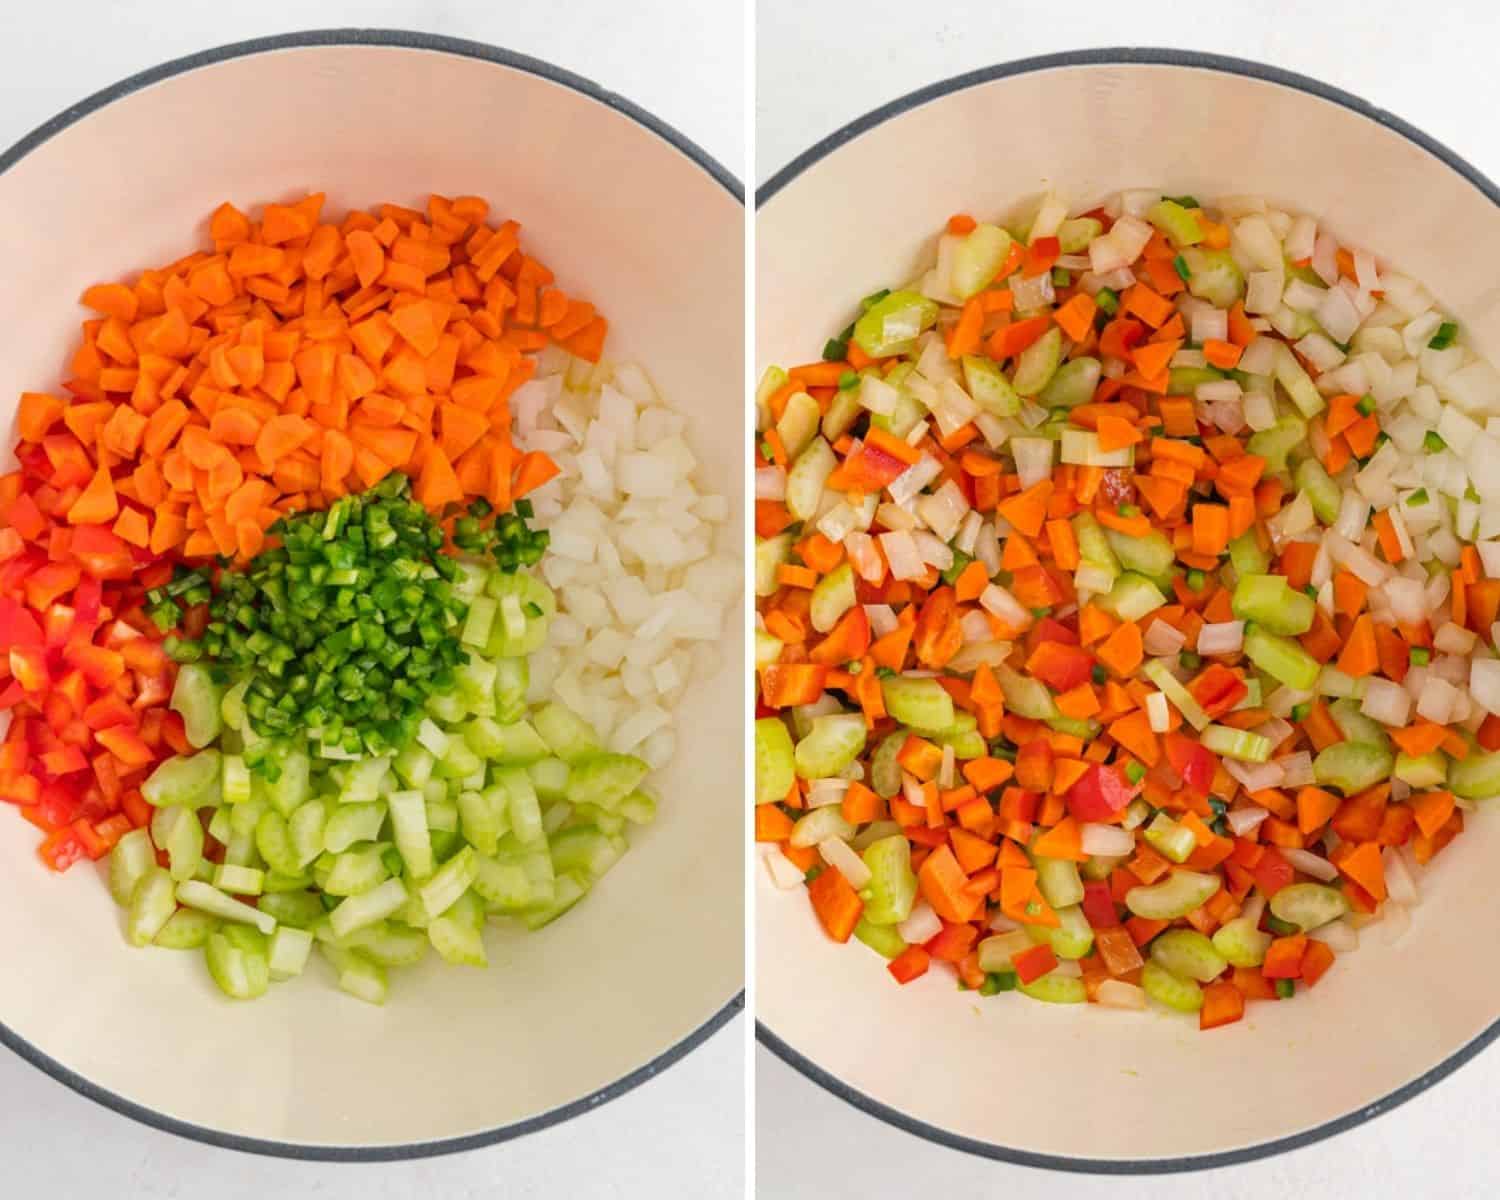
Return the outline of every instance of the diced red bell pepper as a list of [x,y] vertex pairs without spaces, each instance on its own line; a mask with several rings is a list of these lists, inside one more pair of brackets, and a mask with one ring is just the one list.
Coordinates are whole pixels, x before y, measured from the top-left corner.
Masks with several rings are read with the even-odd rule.
[[74,592],[73,601],[75,620],[75,629],[84,636],[91,637],[100,623],[102,604],[102,584],[99,578],[87,574],[80,582]]
[[1280,890],[1293,882],[1295,877],[1294,869],[1278,851],[1271,847],[1266,847],[1264,852],[1252,869],[1256,884],[1268,899],[1274,897]]
[[36,776],[20,772],[14,773],[0,773],[0,801],[23,806],[37,805],[40,796],[41,788],[40,780]]
[[82,672],[75,668],[67,672],[55,682],[52,688],[52,695],[61,697],[67,701],[69,712],[69,720],[74,715],[82,713],[89,701],[89,689]]
[[1048,616],[1039,620],[1027,634],[1027,645],[1028,653],[1034,651],[1037,645],[1045,641],[1059,642],[1071,646],[1078,646],[1080,641],[1077,633],[1053,617]]
[[42,627],[33,614],[10,596],[0,596],[0,649],[8,649],[18,646],[38,646],[44,641]]
[[46,611],[42,621],[45,644],[50,651],[63,647],[74,630],[75,613],[72,607],[60,602],[52,604]]
[[106,580],[120,580],[130,578],[134,568],[134,561],[128,544],[105,525],[79,525],[73,529],[69,552],[88,574],[97,579]]
[[70,826],[55,829],[42,843],[38,852],[43,861],[53,870],[59,872],[67,870],[70,866],[86,857],[87,853],[75,830]]
[[1084,883],[1084,897],[1081,903],[1082,910],[1092,929],[1117,927],[1120,923],[1108,881],[1104,880],[1091,880]]
[[11,528],[27,541],[36,541],[47,530],[47,522],[34,498],[29,493],[22,493],[10,506],[6,514],[6,518]]
[[49,673],[43,648],[39,645],[12,646],[9,652],[11,675],[17,683],[29,693],[36,694],[46,687],[49,680]]
[[29,552],[0,566],[0,593],[9,596],[19,593],[23,590],[26,579],[43,564],[44,560],[41,556],[33,552]]
[[1095,658],[1090,653],[1075,645],[1050,640],[1041,642],[1026,661],[1027,672],[1057,692],[1066,692],[1087,681],[1091,676]]
[[59,829],[78,817],[81,795],[72,779],[54,781],[43,786],[36,802],[40,818],[48,829]]
[[168,710],[151,710],[163,712],[161,729],[163,739],[174,754],[185,755],[193,753],[194,749],[187,740],[184,721],[180,713]]
[[122,836],[133,828],[130,817],[123,813],[118,813],[93,826],[93,832],[96,837],[103,845],[106,850],[112,848]]
[[1218,765],[1215,756],[1195,739],[1176,732],[1168,732],[1164,737],[1164,746],[1169,764],[1181,778],[1184,787],[1197,796],[1207,797]]
[[1066,797],[1069,812],[1078,820],[1088,822],[1108,821],[1125,808],[1133,797],[1134,791],[1121,776],[1117,769],[1097,764],[1092,764],[1069,790]]
[[17,557],[25,552],[25,542],[20,533],[14,528],[8,527],[0,530],[0,563],[7,562]]
[[123,725],[116,725],[96,732],[95,737],[98,742],[116,756],[124,764],[131,767],[147,765],[154,761],[155,756],[151,748],[143,741],[135,731]]
[[40,444],[53,471],[48,482],[55,488],[61,490],[69,487],[86,485],[94,476],[94,468],[83,445],[69,433],[57,433],[46,436]]
[[43,565],[30,574],[25,583],[25,592],[28,605],[36,612],[45,612],[51,604],[77,584],[81,576],[80,568],[74,563],[53,563]]
[[132,826],[138,828],[146,826],[151,818],[154,809],[144,798],[138,789],[133,788],[125,791],[120,798],[120,807],[122,812],[130,821]]
[[165,702],[170,698],[171,686],[165,675],[136,673],[137,693],[132,705],[136,709],[149,708]]
[[73,642],[62,651],[65,661],[81,670],[89,683],[97,688],[107,688],[125,675],[125,662],[122,653],[87,643]]
[[42,766],[52,776],[62,776],[84,770],[88,765],[88,761],[77,746],[65,746],[41,755]]
[[925,974],[929,968],[930,957],[927,951],[920,945],[909,945],[905,950],[889,962],[887,968],[898,983],[905,984]]

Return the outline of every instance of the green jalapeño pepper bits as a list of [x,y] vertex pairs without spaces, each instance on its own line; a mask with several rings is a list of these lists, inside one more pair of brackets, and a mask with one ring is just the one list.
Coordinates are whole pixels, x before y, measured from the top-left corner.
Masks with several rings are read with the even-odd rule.
[[[209,623],[199,642],[183,647],[212,662],[219,673],[246,684],[242,701],[250,729],[262,739],[283,740],[304,733],[320,754],[336,757],[383,753],[398,748],[413,738],[429,694],[453,690],[457,668],[468,660],[458,638],[468,606],[454,585],[463,568],[443,553],[444,531],[423,507],[409,498],[407,478],[394,474],[363,495],[343,497],[325,512],[293,514],[271,527],[281,544],[262,553],[243,571],[224,571],[211,605]],[[262,774],[275,773],[265,746],[249,744],[246,763]]]

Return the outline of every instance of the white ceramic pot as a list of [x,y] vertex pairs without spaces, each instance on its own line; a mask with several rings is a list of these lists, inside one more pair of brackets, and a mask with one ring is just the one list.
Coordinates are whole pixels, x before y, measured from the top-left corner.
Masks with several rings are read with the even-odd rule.
[[[1226,1163],[1304,1143],[1371,1117],[1440,1078],[1495,1035],[1500,1014],[1500,970],[1485,933],[1500,911],[1493,884],[1497,831],[1481,814],[1431,868],[1409,933],[1391,946],[1375,926],[1316,988],[1288,1004],[1253,1003],[1240,1024],[1201,1034],[1189,1019],[957,994],[950,972],[936,971],[906,987],[894,986],[881,959],[861,946],[835,947],[821,934],[803,891],[776,892],[759,871],[757,1008],[764,1041],[803,1071],[866,1110],[926,1137],[995,1157],[1084,1170],[1171,1170]],[[763,189],[758,217],[757,365],[815,358],[825,338],[851,319],[851,299],[910,279],[949,213],[999,214],[1051,187],[1086,205],[1122,188],[1159,186],[1170,194],[1259,194],[1303,212],[1428,284],[1484,352],[1500,354],[1500,293],[1489,248],[1500,233],[1500,192],[1478,172],[1401,122],[1333,89],[1254,65],[1174,52],[1098,51],[1001,66],[935,86],[872,114],[809,152]]]
[[[131,1115],[191,1136],[270,1153],[356,1158],[430,1153],[496,1141],[588,1109],[668,1065],[734,1012],[743,983],[743,631],[729,630],[718,674],[696,684],[684,702],[677,761],[661,778],[662,816],[585,903],[539,935],[491,933],[489,970],[450,968],[435,958],[399,976],[383,1009],[341,995],[324,966],[248,1005],[218,995],[198,954],[133,950],[123,941],[119,911],[85,864],[58,878],[35,858],[37,832],[12,812],[0,814],[0,1038],[55,1077]],[[424,204],[428,192],[480,194],[523,225],[523,236],[569,290],[593,300],[612,321],[610,355],[645,362],[665,394],[688,413],[705,473],[743,511],[743,211],[739,184],[701,151],[628,103],[560,70],[487,47],[416,35],[347,31],[266,39],[183,60],[116,86],[64,114],[0,159],[0,242],[8,268],[0,299],[0,423],[9,438],[20,391],[56,388],[84,315],[76,299],[86,285],[177,257],[206,239],[206,216],[225,198],[246,207],[326,188],[331,212],[389,201]]]

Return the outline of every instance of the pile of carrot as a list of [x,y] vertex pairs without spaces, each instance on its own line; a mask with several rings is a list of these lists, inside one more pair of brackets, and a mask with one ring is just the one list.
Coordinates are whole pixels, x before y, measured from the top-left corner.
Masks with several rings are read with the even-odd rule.
[[[857,603],[825,634],[812,629],[811,590],[848,558],[845,546],[796,521],[780,499],[756,500],[756,535],[795,534],[793,554],[758,607],[763,629],[783,643],[776,660],[759,668],[757,716],[781,715],[832,694],[842,709],[862,712],[868,732],[863,776],[844,792],[841,814],[856,829],[892,820],[908,838],[923,897],[942,920],[942,932],[891,961],[890,972],[903,984],[943,962],[971,989],[985,986],[975,950],[997,914],[1026,925],[1056,926],[1058,919],[1038,890],[1030,855],[1085,861],[1068,795],[1096,767],[1191,831],[1197,847],[1179,869],[1218,874],[1220,890],[1178,924],[1209,934],[1239,914],[1253,887],[1268,897],[1298,877],[1283,850],[1321,850],[1330,829],[1341,843],[1330,856],[1353,912],[1374,913],[1386,897],[1381,848],[1407,846],[1425,864],[1464,828],[1453,794],[1438,789],[1394,801],[1390,781],[1346,797],[1313,786],[1247,792],[1171,709],[1168,731],[1153,730],[1144,707],[1152,688],[1139,677],[1148,628],[1158,620],[1178,631],[1190,653],[1204,624],[1231,621],[1231,591],[1217,577],[1230,541],[1250,531],[1292,588],[1307,587],[1317,546],[1293,541],[1276,554],[1266,525],[1294,496],[1239,436],[1200,422],[1192,396],[1170,395],[1170,362],[1189,337],[1172,297],[1183,289],[1170,243],[1156,231],[1111,317],[1074,283],[1061,284],[1049,312],[1017,320],[1005,278],[1039,253],[1018,243],[992,286],[938,318],[950,358],[979,354],[1004,365],[1056,325],[1067,335],[1065,355],[1118,361],[1067,421],[1097,434],[1101,451],[1134,447],[1132,468],[1055,465],[1049,478],[1024,489],[1004,449],[990,449],[976,423],[903,441],[860,417],[831,444],[839,463],[825,486],[855,506],[926,455],[942,467],[930,490],[953,483],[976,512],[1005,521],[999,578],[1032,619],[1013,628],[978,603],[993,578],[977,558],[945,581],[934,566],[916,580],[896,580],[881,554],[877,572],[855,570]],[[1165,531],[1178,560],[1168,604],[1137,622],[1119,620],[1091,601],[1079,606],[1072,578],[1081,558],[1070,517],[1082,511],[1130,538]],[[921,792],[881,797],[868,784],[869,753],[898,726],[886,713],[879,677],[908,672],[935,675],[958,709],[973,714],[991,753],[945,769],[943,747],[913,733],[897,759]],[[1413,651],[1432,647],[1430,624],[1375,624],[1364,583],[1344,570],[1335,575],[1336,613],[1322,612],[1299,642],[1313,657],[1354,677],[1405,678]],[[1121,916],[1127,891],[1159,882],[1176,868],[1136,831],[1135,851],[1087,891],[1096,947],[1080,964],[1090,999],[1107,979],[1139,982],[1143,950],[1169,923]],[[809,808],[809,781],[798,778],[783,799],[756,807],[755,834],[808,874],[814,909],[831,937],[844,942],[855,930],[864,902],[817,850],[789,842],[795,820]],[[1238,967],[1206,990],[1203,1027],[1240,1019],[1246,1000],[1277,999],[1277,980],[1315,984],[1335,958],[1327,944],[1300,936],[1278,938],[1262,967]],[[994,640],[1016,643],[1009,665],[1047,685],[1064,717],[1098,722],[1101,734],[1090,742],[1012,713],[990,666],[957,672],[949,668],[975,619],[986,621]],[[1216,723],[1249,731],[1272,720],[1264,707],[1242,707],[1250,666],[1240,652],[1204,657],[1186,688]],[[767,400],[773,424],[795,394],[806,392],[826,414],[853,372],[888,373],[906,359],[872,360],[851,338],[843,359],[796,366]],[[1374,451],[1379,427],[1352,396],[1336,396],[1320,416],[1329,473]],[[1500,610],[1500,580],[1487,580],[1471,546],[1454,575],[1453,619],[1487,638]],[[1317,697],[1272,752],[1274,758],[1329,747],[1344,736]],[[1418,718],[1390,736],[1407,753],[1470,754],[1468,735]],[[1228,338],[1201,346],[1208,362],[1227,371],[1264,331],[1236,303],[1228,316]],[[756,439],[755,467],[790,465],[773,427]],[[1234,835],[1224,816],[1253,805],[1271,814],[1246,834]],[[1036,963],[1016,963],[1023,984],[1057,964],[1048,945],[1036,946]],[[1488,716],[1473,738],[1484,751],[1500,749],[1500,718]],[[889,605],[898,625],[875,637],[865,605]],[[1377,521],[1383,557],[1401,562],[1399,539]],[[1211,245],[1227,245],[1228,233],[1199,212]],[[960,215],[948,231],[965,234],[975,222]]]
[[535,354],[553,342],[585,360],[598,361],[609,325],[591,306],[555,287],[553,273],[523,250],[516,221],[490,222],[485,200],[430,195],[425,212],[391,203],[327,221],[322,192],[290,204],[267,204],[257,221],[225,202],[208,222],[213,249],[197,251],[131,281],[90,286],[82,302],[99,315],[85,322],[62,395],[26,393],[18,413],[21,452],[39,446],[54,467],[52,505],[72,525],[108,525],[121,539],[154,555],[253,557],[280,514],[324,505],[398,470],[414,478],[416,498],[433,510],[481,496],[500,509],[553,477],[557,468],[543,453],[518,453],[510,439],[509,396],[535,372]]

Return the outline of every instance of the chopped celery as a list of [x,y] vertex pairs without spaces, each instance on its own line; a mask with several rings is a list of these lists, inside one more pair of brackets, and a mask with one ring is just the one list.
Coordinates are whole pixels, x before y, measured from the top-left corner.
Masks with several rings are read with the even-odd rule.
[[1211,718],[1182,683],[1177,680],[1166,663],[1159,659],[1149,659],[1143,664],[1142,671],[1161,691],[1195,729],[1202,730],[1210,724]]
[[503,657],[492,659],[496,670],[494,685],[494,716],[502,722],[519,719],[525,712],[530,677],[527,659],[523,657]]
[[188,757],[177,756],[163,761],[140,787],[144,798],[156,807],[171,805],[198,806],[194,803],[217,785],[220,777],[221,757],[217,750],[205,749]]
[[180,665],[169,706],[183,717],[185,735],[190,745],[197,749],[205,748],[217,737],[222,727],[221,702],[222,698],[221,689],[213,680],[210,669],[206,664],[194,662]]
[[795,848],[804,849],[812,847],[830,838],[847,840],[854,835],[853,826],[844,818],[839,805],[825,805],[807,810],[795,823],[789,836],[789,843]]
[[826,482],[836,467],[838,460],[825,440],[818,436],[796,458],[787,474],[785,504],[792,517],[800,521],[812,520],[820,509]]
[[173,880],[167,870],[154,865],[138,880],[130,898],[127,914],[127,938],[134,946],[149,945],[159,933],[176,909]]
[[1125,904],[1135,915],[1156,920],[1173,920],[1186,915],[1207,901],[1220,887],[1218,876],[1179,869],[1158,884],[1132,888],[1126,893]]
[[850,429],[864,410],[860,402],[858,389],[852,387],[839,389],[823,414],[820,428],[823,437],[831,442],[836,441]]
[[1145,616],[1166,604],[1166,597],[1158,586],[1150,579],[1143,575],[1128,571],[1120,575],[1107,595],[1098,598],[1096,602],[1101,608],[1124,621],[1139,621]]
[[648,791],[638,788],[619,803],[618,814],[631,824],[644,825],[652,823],[655,819],[658,805],[654,796]]
[[321,941],[318,946],[320,952],[329,962],[337,974],[340,989],[368,1003],[382,1006],[388,994],[388,978],[382,966],[363,954]]
[[893,959],[906,949],[907,944],[892,924],[876,924],[865,914],[860,918],[854,930],[854,936],[884,958]]
[[201,821],[196,811],[176,804],[156,809],[151,818],[151,835],[157,846],[168,854],[170,876],[175,882],[193,878],[203,854],[204,833]]
[[[369,891],[342,900],[329,914],[330,927],[335,936],[342,938],[359,929],[390,916],[407,904],[408,894],[405,883],[400,878],[391,878]],[[428,903],[425,890],[423,904]]]
[[1017,990],[1030,998],[1048,1003],[1063,1004],[1081,1004],[1087,1002],[1087,990],[1082,978],[1051,974],[1047,974],[1029,983],[1019,983]]
[[980,408],[997,417],[1015,417],[1020,411],[1022,401],[997,364],[988,358],[967,354],[961,361],[967,389],[972,399]]
[[498,608],[494,599],[482,595],[474,598],[471,602],[460,635],[460,641],[464,644],[481,650],[487,643]]
[[1085,894],[1077,863],[1070,860],[1050,858],[1043,856],[1033,856],[1039,890],[1050,906],[1056,909],[1080,904]]
[[1245,654],[1256,667],[1281,683],[1300,691],[1310,691],[1314,686],[1321,671],[1321,665],[1297,642],[1253,626],[1246,629],[1243,644]]
[[1095,237],[1099,236],[1103,229],[1102,223],[1095,218],[1081,217],[1064,220],[1058,230],[1060,249],[1063,254],[1078,254],[1085,250]]
[[[1389,777],[1394,763],[1394,755],[1389,748],[1380,745],[1343,741],[1328,747],[1318,753],[1313,764],[1315,780],[1320,785],[1337,788],[1346,795],[1361,791]],[[1460,796],[1460,790],[1452,786],[1452,771],[1450,767],[1450,789]]]
[[597,735],[590,725],[566,706],[554,701],[546,704],[536,711],[533,718],[536,732],[555,756],[572,765],[599,752],[600,744]]
[[1041,681],[1029,676],[1023,676],[1004,664],[994,667],[995,678],[1001,687],[1007,709],[1023,717],[1036,720],[1049,720],[1061,715],[1049,690]]
[[223,892],[238,895],[259,896],[263,890],[264,872],[260,869],[226,862],[215,867],[212,883],[214,887]]
[[1024,928],[1034,942],[1049,944],[1058,958],[1076,960],[1087,956],[1093,948],[1094,937],[1092,928],[1080,907],[1075,904],[1056,909],[1059,924],[1054,927],[1029,925]]
[[122,907],[129,905],[136,886],[142,878],[156,868],[155,848],[146,828],[138,828],[125,833],[112,849],[109,858],[108,886],[113,900]]
[[1047,409],[1070,408],[1086,403],[1091,399],[1098,384],[1102,369],[1100,361],[1096,358],[1088,356],[1080,356],[1071,359],[1059,366],[1051,378],[1036,395],[1036,403]]
[[212,933],[206,941],[205,955],[209,973],[222,992],[233,999],[252,999],[264,994],[268,989],[270,978],[267,936],[257,930],[244,926],[226,926]]
[[641,759],[628,755],[601,753],[577,763],[572,767],[568,787],[568,797],[574,804],[589,804],[612,810],[641,783],[650,768]]
[[827,633],[833,629],[843,615],[856,604],[854,569],[846,559],[819,581],[812,590],[810,602],[809,616],[814,630],[820,633]]
[[981,291],[995,279],[1011,249],[1012,239],[1005,230],[992,224],[980,223],[959,242],[953,251],[951,274],[948,283],[953,293],[961,300],[966,300]]
[[1228,250],[1207,250],[1193,246],[1183,250],[1182,255],[1189,269],[1188,288],[1193,295],[1222,309],[1229,309],[1244,293],[1245,278]]
[[755,594],[762,597],[774,595],[779,589],[778,568],[790,559],[793,538],[790,534],[782,533],[769,538],[756,538],[754,561]]
[[1143,537],[1129,537],[1113,529],[1102,530],[1119,562],[1126,571],[1135,572],[1158,582],[1169,580],[1177,552],[1171,542],[1161,531],[1153,529]]
[[1269,900],[1270,911],[1277,919],[1296,926],[1303,932],[1314,930],[1343,916],[1349,909],[1348,902],[1339,890],[1319,883],[1305,882],[1289,884],[1279,890]]
[[1448,769],[1448,788],[1457,798],[1474,801],[1488,800],[1500,795],[1500,752],[1482,752],[1472,748],[1470,754],[1462,760],[1455,759],[1450,762]]
[[1332,525],[1337,521],[1342,502],[1342,491],[1315,457],[1308,457],[1299,462],[1294,475],[1295,486],[1307,494],[1316,516],[1325,525]]
[[357,843],[377,840],[386,816],[386,804],[378,801],[372,803],[339,805],[330,816],[324,827],[323,837],[325,850],[331,853],[341,853]]
[[1119,575],[1120,563],[1115,554],[1110,540],[1092,513],[1085,509],[1073,516],[1071,522],[1078,545],[1081,557],[1084,561],[1105,569],[1112,575]]
[[1312,598],[1291,588],[1283,575],[1241,574],[1230,602],[1235,619],[1255,622],[1257,626],[1271,634],[1293,636],[1307,632],[1313,625],[1316,605]]
[[1272,939],[1270,934],[1260,931],[1248,917],[1236,917],[1222,925],[1212,936],[1212,945],[1229,965],[1243,967],[1255,967],[1261,965]]
[[1415,758],[1403,752],[1397,754],[1393,770],[1394,777],[1414,789],[1423,790],[1441,787],[1445,782],[1448,772],[1448,759],[1442,752],[1436,751]]
[[311,952],[313,941],[312,934],[305,930],[281,926],[272,934],[268,944],[268,967],[272,980],[281,981],[300,975],[305,968]]
[[[325,855],[314,863],[314,876],[324,891],[333,896],[353,896],[372,890],[388,877],[389,873],[383,860],[383,848],[379,842],[333,855]],[[326,868],[322,878],[318,880],[318,871],[326,863]]]
[[585,895],[588,890],[584,884],[571,875],[560,875],[557,879],[554,893],[551,899],[541,904],[528,908],[520,913],[521,920],[529,930],[539,929],[565,913]]
[[905,920],[911,913],[918,890],[918,879],[911,867],[910,845],[904,834],[898,833],[875,841],[865,848],[862,857],[872,876],[860,893],[865,905],[863,912],[864,920],[878,926],[890,926]]
[[1060,327],[1052,326],[1039,339],[1028,346],[1018,355],[1011,385],[1021,397],[1034,397],[1043,390],[1057,371],[1061,356],[1062,334]]
[[447,911],[470,887],[477,876],[477,857],[473,847],[465,846],[452,858],[447,861],[419,890],[423,905],[429,917],[435,919]]
[[1291,398],[1303,417],[1310,419],[1323,410],[1326,404],[1321,394],[1286,343],[1276,343],[1277,352],[1274,370],[1275,377]]
[[865,353],[874,359],[903,355],[911,350],[920,334],[935,324],[938,316],[938,304],[915,291],[899,290],[891,292],[868,308],[855,322],[854,339]]
[[1202,983],[1210,982],[1222,974],[1228,964],[1226,959],[1205,935],[1195,929],[1172,929],[1162,933],[1150,943],[1150,958],[1176,976],[1190,978]]
[[[976,729],[968,730],[959,730],[955,729],[931,735],[940,746],[953,748],[956,759],[963,760],[982,757],[988,753],[988,746],[983,737]],[[1066,720],[1061,717],[1054,720]]]
[[218,919],[200,911],[180,907],[166,922],[156,935],[152,944],[165,949],[194,949],[203,946],[213,932],[219,928]]
[[[310,800],[297,808],[288,821],[288,833],[298,866],[303,868],[323,852],[323,834],[329,811],[322,801]],[[256,833],[259,839],[260,829],[258,824]],[[276,865],[268,856],[267,861]]]
[[855,760],[864,748],[866,741],[866,730],[863,716],[858,713],[820,715],[814,720],[811,733],[796,744],[794,759],[797,774],[804,778],[813,779],[835,776]]
[[1173,1010],[1188,1013],[1198,1012],[1203,1007],[1203,994],[1200,985],[1194,980],[1183,978],[1149,957],[1142,968],[1140,984],[1148,997]]
[[1176,821],[1164,812],[1159,812],[1144,831],[1145,840],[1160,853],[1174,863],[1181,864],[1189,858],[1196,847],[1196,839],[1192,830]]
[[1218,382],[1225,378],[1224,374],[1215,368],[1207,366],[1170,367],[1168,386],[1169,393],[1175,395],[1193,395],[1200,384]]
[[355,804],[373,802],[380,794],[381,786],[390,767],[391,759],[387,757],[363,759],[348,766],[345,771],[343,782],[338,799],[341,804]]
[[232,898],[215,887],[201,881],[191,880],[177,884],[175,892],[176,902],[228,921],[252,925],[268,936],[274,929],[277,922],[271,914]]
[[252,775],[242,756],[227,753],[222,756],[221,785],[221,794],[224,803],[230,805],[240,804],[251,798],[253,786]]
[[897,758],[909,735],[904,729],[898,729],[883,738],[871,756],[868,773],[870,786],[880,796],[887,799],[899,793],[902,787],[901,770]]
[[1196,245],[1203,240],[1203,232],[1196,217],[1186,208],[1172,200],[1164,198],[1151,206],[1145,214],[1147,220],[1169,239],[1178,249]]
[[788,400],[781,416],[776,425],[776,430],[788,455],[794,457],[810,442],[819,427],[821,411],[817,402],[805,391],[796,391]]
[[278,924],[300,929],[310,929],[325,917],[325,910],[317,895],[309,891],[302,890],[266,894],[259,899],[258,909],[273,918]]
[[888,713],[897,722],[919,729],[934,731],[948,730],[954,723],[955,712],[951,694],[934,678],[915,678],[898,675],[890,675],[880,681],[883,700]]
[[1224,757],[1246,762],[1263,763],[1268,761],[1274,746],[1268,737],[1245,730],[1215,724],[1210,725],[1201,732],[1200,741],[1205,748]]
[[1287,455],[1306,441],[1308,427],[1307,421],[1293,413],[1281,416],[1270,428],[1252,434],[1245,444],[1248,453],[1267,459],[1266,475],[1279,475],[1288,472]]
[[1232,540],[1228,547],[1230,562],[1237,576],[1242,577],[1246,575],[1263,573],[1268,570],[1270,563],[1269,555],[1260,547],[1255,531],[1251,530]]
[[1385,727],[1362,712],[1359,702],[1342,697],[1329,706],[1330,715],[1346,741],[1389,747],[1391,743]]
[[795,779],[792,739],[784,721],[775,716],[758,719],[755,724],[755,804],[775,803],[785,798]]
[[409,926],[388,921],[382,921],[361,929],[341,940],[344,947],[356,951],[381,966],[389,968],[416,964],[423,958],[430,944],[429,937],[422,931]]

